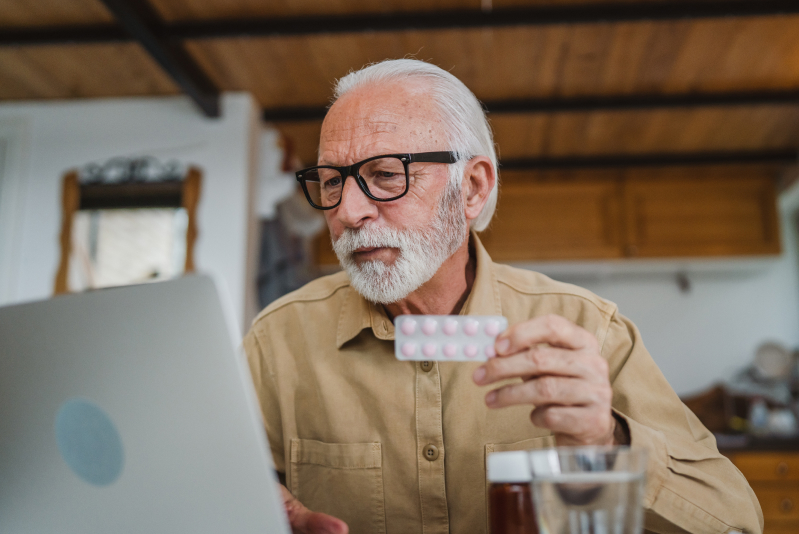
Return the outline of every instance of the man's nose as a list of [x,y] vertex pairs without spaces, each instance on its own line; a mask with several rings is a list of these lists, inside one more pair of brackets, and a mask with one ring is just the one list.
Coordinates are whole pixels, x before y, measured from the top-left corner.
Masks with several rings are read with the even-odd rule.
[[336,211],[336,216],[345,227],[356,228],[364,224],[367,220],[376,218],[378,213],[376,202],[367,197],[365,193],[361,190],[354,177],[350,176],[345,182],[342,191],[341,202]]

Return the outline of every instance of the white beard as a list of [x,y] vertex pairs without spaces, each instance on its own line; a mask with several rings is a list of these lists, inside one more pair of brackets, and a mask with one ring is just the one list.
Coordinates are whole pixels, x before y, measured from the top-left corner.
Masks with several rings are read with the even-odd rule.
[[[459,185],[448,184],[442,196],[435,216],[429,224],[421,228],[405,228],[399,229],[371,224],[365,225],[358,230],[346,228],[341,236],[332,244],[341,265],[348,273],[352,286],[365,298],[373,303],[388,304],[402,300],[432,278],[444,262],[461,247],[468,234],[463,202]],[[357,265],[352,256],[354,251],[362,247],[385,247],[399,249],[399,254],[392,266],[377,260],[369,260]]]

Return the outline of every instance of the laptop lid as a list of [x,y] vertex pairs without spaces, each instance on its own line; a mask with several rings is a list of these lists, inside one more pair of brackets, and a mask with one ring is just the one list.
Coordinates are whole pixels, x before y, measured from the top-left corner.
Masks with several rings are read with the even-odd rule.
[[246,360],[234,347],[217,290],[208,276],[190,276],[167,282],[108,289],[0,309],[0,532],[5,534],[40,533],[289,533]]

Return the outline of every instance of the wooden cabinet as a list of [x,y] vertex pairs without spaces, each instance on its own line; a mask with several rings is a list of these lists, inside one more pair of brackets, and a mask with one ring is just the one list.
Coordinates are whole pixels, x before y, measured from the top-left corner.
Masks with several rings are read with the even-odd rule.
[[601,179],[560,182],[547,182],[509,181],[503,184],[501,204],[489,229],[480,236],[493,258],[499,261],[522,261],[532,259],[614,258],[619,256],[622,245],[621,184],[618,180]]
[[726,166],[702,168],[633,169],[603,172],[600,178],[586,179],[573,172],[505,173],[498,209],[490,229],[482,235],[487,248],[496,261],[529,261],[571,259],[740,256],[776,254],[780,253],[780,238],[773,170]]
[[765,525],[764,534],[794,534],[799,531],[799,452],[762,452],[749,451],[745,452],[728,453],[727,455],[748,480],[760,503],[764,515]]
[[646,178],[631,178],[625,181],[625,205],[627,237],[627,255],[645,257],[701,256],[775,254],[780,251],[780,246],[774,180],[769,176],[724,174],[710,171],[699,177],[673,176],[662,176],[663,171],[652,171],[653,175]]

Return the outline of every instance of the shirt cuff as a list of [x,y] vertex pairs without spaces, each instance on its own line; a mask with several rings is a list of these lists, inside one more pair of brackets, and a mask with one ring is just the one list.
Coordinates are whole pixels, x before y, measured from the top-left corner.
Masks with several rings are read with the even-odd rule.
[[625,423],[629,431],[630,443],[631,447],[641,448],[647,451],[647,463],[646,484],[643,504],[646,509],[652,507],[668,475],[668,454],[664,436],[661,432],[641,424],[619,412],[613,409],[613,416]]

